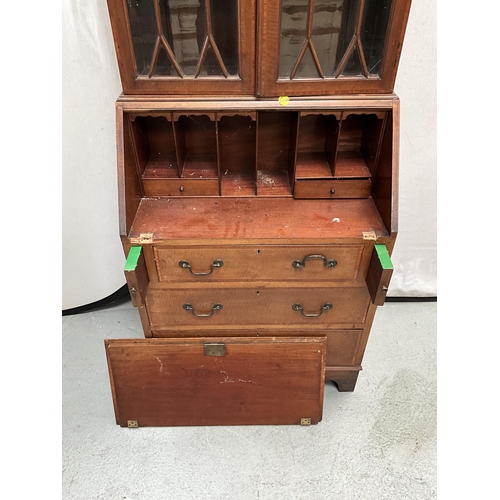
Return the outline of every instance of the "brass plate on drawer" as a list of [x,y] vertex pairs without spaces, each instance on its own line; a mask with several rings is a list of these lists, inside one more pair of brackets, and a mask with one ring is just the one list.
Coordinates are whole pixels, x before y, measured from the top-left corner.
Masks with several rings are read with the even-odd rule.
[[205,343],[204,346],[204,352],[205,356],[225,356],[226,352],[226,348],[224,343]]

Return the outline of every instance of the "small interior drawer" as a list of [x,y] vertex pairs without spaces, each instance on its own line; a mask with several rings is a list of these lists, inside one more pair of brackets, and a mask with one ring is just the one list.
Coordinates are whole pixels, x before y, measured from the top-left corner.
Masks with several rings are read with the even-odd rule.
[[161,426],[249,425],[318,423],[322,416],[326,346],[326,337],[236,338],[164,339],[106,339],[105,346],[117,425],[126,427]]
[[178,247],[154,246],[154,252],[159,282],[247,281],[256,280],[266,281],[356,281],[363,251],[363,245],[322,245],[312,246],[290,245],[257,245],[255,246],[206,246]]
[[320,180],[297,180],[295,183],[294,194],[294,198],[299,199],[313,199],[324,198],[328,199],[345,198],[367,198],[370,196],[372,183],[371,179],[324,179]]
[[166,196],[170,197],[179,196],[219,196],[219,185],[217,179],[157,179],[152,178],[143,180],[144,189],[146,196]]

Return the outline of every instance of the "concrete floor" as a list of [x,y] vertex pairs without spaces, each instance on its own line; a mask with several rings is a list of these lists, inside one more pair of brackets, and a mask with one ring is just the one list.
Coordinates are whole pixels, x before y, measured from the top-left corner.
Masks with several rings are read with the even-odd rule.
[[339,393],[333,383],[326,384],[323,419],[318,425],[309,427],[291,426],[150,428],[128,429],[117,426],[115,422],[103,342],[104,338],[134,338],[143,336],[137,310],[127,301],[109,308],[63,318],[63,475],[62,498],[66,500],[227,500],[364,500],[393,499],[429,500],[436,498],[436,324],[437,304],[432,302],[387,302],[377,313],[356,389],[353,393]]

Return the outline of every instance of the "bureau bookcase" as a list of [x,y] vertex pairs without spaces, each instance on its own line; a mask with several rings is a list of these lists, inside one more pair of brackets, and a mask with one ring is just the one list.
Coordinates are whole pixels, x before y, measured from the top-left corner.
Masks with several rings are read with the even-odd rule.
[[125,276],[144,331],[144,339],[110,339],[105,343],[117,424],[124,426],[283,424],[313,424],[321,421],[324,381],[334,381],[340,391],[354,391],[377,306],[383,305],[393,269],[390,258],[396,239],[398,223],[399,99],[392,93],[410,5],[408,0],[107,0],[124,93],[116,101],[120,236],[126,256]]

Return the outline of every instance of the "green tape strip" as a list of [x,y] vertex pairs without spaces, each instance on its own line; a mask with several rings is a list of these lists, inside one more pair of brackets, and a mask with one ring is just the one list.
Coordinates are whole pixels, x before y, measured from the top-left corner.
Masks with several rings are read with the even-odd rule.
[[394,269],[393,265],[388,252],[386,246],[382,244],[376,244],[375,247],[380,262],[382,267],[382,269]]
[[142,248],[141,246],[132,246],[129,251],[127,259],[125,264],[124,271],[133,271],[136,269],[138,261]]

